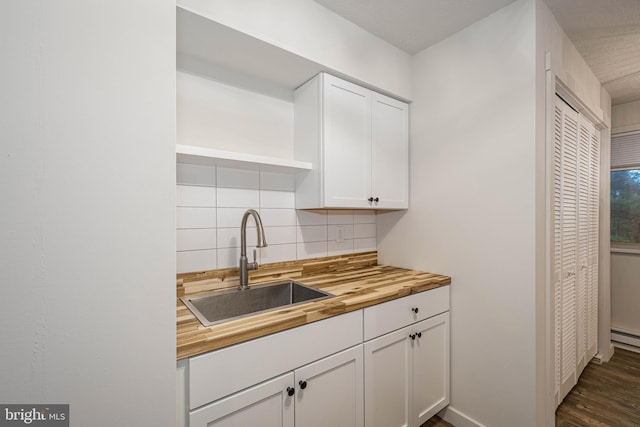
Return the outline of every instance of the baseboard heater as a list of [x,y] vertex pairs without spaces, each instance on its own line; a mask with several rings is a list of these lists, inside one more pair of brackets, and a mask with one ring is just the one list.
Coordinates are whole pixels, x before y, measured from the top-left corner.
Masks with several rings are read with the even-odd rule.
[[631,331],[616,329],[611,329],[611,339],[615,345],[619,345],[621,347],[640,352],[640,334]]

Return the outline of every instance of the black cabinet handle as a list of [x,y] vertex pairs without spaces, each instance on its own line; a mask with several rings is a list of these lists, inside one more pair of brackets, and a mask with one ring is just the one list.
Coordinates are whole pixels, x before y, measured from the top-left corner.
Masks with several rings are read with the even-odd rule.
[[370,202],[373,202],[374,201],[373,197],[369,197],[367,200]]
[[415,307],[411,309],[416,315],[419,311],[419,308],[417,307]]
[[287,392],[288,396],[293,396],[295,392],[295,389],[292,387],[287,387]]
[[418,332],[417,335],[418,338],[421,338],[422,335],[421,332]]
[[410,338],[413,340],[417,339],[416,338],[416,334],[410,334]]
[[300,382],[299,380],[299,385],[301,389],[305,390],[307,386],[307,382],[303,380],[301,380]]
[[372,200],[377,203],[379,202],[379,198],[377,197]]

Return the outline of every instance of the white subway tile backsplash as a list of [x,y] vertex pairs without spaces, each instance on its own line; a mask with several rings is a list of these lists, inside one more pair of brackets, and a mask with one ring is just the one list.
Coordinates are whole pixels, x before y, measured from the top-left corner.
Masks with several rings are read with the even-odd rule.
[[267,209],[261,208],[259,213],[261,217],[262,221],[264,227],[279,226],[296,226],[296,209]]
[[[220,206],[217,210],[217,228],[229,228],[240,227],[242,218],[247,208],[220,208]],[[250,226],[255,226],[254,218],[250,215],[246,223]],[[264,226],[264,220],[263,223]]]
[[216,236],[216,228],[210,228],[208,229],[180,229],[176,231],[177,249],[179,251],[188,251],[195,250],[214,249],[217,247]]
[[376,224],[354,224],[354,238],[376,238]]
[[328,224],[327,215],[327,211],[325,210],[312,211],[296,210],[297,220],[297,224],[301,226],[320,225],[324,225]]
[[365,238],[361,239],[354,239],[354,253],[361,252],[373,251],[377,250],[376,242],[376,238]]
[[354,216],[353,211],[349,210],[338,210],[334,211],[328,211],[328,217],[327,217],[329,225],[334,224],[354,224]]
[[282,191],[264,190],[260,190],[260,208],[282,208],[295,209],[295,193],[290,191]]
[[354,212],[354,224],[376,224],[376,212],[372,210],[358,210]]
[[351,239],[346,239],[339,243],[334,241],[328,240],[328,256],[333,256],[354,253],[354,241]]
[[[241,230],[238,226],[237,228],[217,228],[217,234],[218,248],[236,248],[240,247],[241,235]],[[248,252],[249,253],[249,249],[255,247],[257,244],[257,234],[255,226],[251,227],[247,227],[246,235]]]
[[225,208],[250,208],[257,209],[260,204],[260,194],[259,190],[251,189],[229,188],[225,188],[217,187],[217,206]]
[[264,229],[265,233],[265,237],[269,246],[273,245],[290,244],[295,244],[297,241],[297,230],[295,226],[275,227],[269,227],[265,226]]
[[211,250],[207,250],[189,251],[177,252],[177,272],[182,273],[211,270],[219,268],[216,261],[216,249]]
[[216,207],[216,188],[214,187],[195,186],[187,185],[176,185],[176,205],[183,207]]
[[217,185],[220,189],[221,187],[230,188],[255,189],[260,189],[260,176],[259,172],[250,170],[219,167],[217,169]]
[[176,225],[177,229],[204,228],[216,228],[216,208],[188,207],[177,207],[176,217]]
[[194,185],[215,187],[216,183],[216,169],[214,166],[206,165],[198,165],[182,163],[177,163],[176,168],[176,178],[177,184]]
[[344,240],[349,239],[353,239],[354,227],[353,225],[328,225],[328,241],[336,241],[338,238],[338,234],[337,229],[339,226],[342,230],[342,239]]
[[296,242],[291,244],[279,244],[275,245],[269,244],[269,246],[265,248],[260,248],[260,262],[263,263],[281,262],[288,261],[296,259],[296,255],[297,247]]
[[303,243],[297,243],[297,260],[328,256],[327,255],[328,251],[328,245],[326,241],[321,242]]
[[[376,250],[376,211],[354,210],[324,210],[304,211],[295,209],[295,179],[293,175],[200,165],[177,164],[176,209],[177,268],[179,273],[237,267],[240,250],[240,224],[245,211],[250,208],[259,210],[265,230],[265,236],[269,246],[258,250],[259,263],[267,263],[312,258]],[[248,217],[247,252],[250,259],[257,240],[254,218]]]
[[260,171],[260,190],[275,190],[295,192],[295,175],[291,174]]
[[[217,250],[217,263],[219,269],[228,268],[238,267],[239,263],[240,251],[240,247],[234,248],[226,248]],[[252,260],[252,250],[249,254],[249,259]]]
[[328,234],[327,226],[299,226],[297,229],[297,241],[300,243],[304,243],[326,241],[328,240]]

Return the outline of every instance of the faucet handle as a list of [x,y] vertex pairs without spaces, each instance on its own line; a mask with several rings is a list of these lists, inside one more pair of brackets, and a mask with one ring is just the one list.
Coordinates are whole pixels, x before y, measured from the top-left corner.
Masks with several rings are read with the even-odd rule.
[[253,263],[256,264],[257,267],[256,254],[256,250],[254,247],[253,252]]

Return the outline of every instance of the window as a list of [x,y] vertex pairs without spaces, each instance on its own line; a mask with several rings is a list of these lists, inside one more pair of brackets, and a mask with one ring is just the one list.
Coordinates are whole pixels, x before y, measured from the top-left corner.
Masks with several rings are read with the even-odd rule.
[[631,169],[627,170],[611,171],[611,242],[612,246],[623,247],[635,247],[640,248],[640,169]]
[[640,132],[636,131],[612,135],[611,143],[611,244],[612,248],[640,250]]

